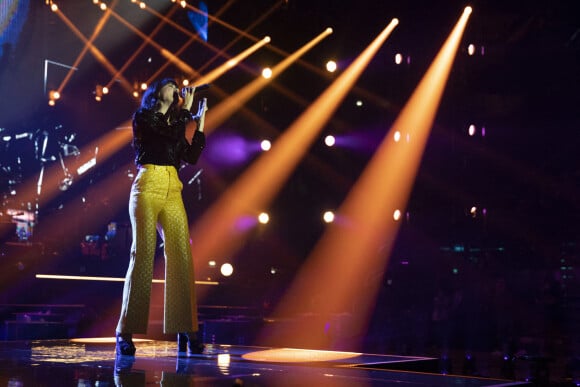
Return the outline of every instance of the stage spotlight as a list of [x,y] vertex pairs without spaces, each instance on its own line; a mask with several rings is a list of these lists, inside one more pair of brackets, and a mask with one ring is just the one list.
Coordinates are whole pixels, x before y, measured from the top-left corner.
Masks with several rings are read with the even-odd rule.
[[139,7],[140,9],[144,9],[146,8],[146,4],[144,2],[140,2]]
[[398,208],[397,210],[395,210],[393,214],[393,218],[395,221],[399,221],[401,217],[401,212]]
[[55,106],[55,101],[51,99],[51,101],[50,99],[48,103],[49,105],[50,106]]
[[269,151],[271,148],[271,142],[268,140],[263,140],[262,142],[261,140],[260,146],[263,151]]
[[357,100],[356,102],[356,106],[358,107],[362,107],[363,105],[363,104],[362,100]]
[[401,64],[403,60],[403,58],[402,54],[398,53],[395,56],[395,63],[397,64]]
[[476,132],[476,128],[474,124],[471,124],[468,129],[468,132],[469,136],[474,136]]
[[399,142],[401,138],[401,134],[400,131],[397,130],[393,135],[394,140],[395,142]]
[[137,91],[133,91],[133,97],[138,98],[139,96],[139,92]]
[[105,11],[107,8],[106,2],[105,4],[104,2],[99,5],[99,6],[102,11]]
[[471,216],[475,218],[477,215],[477,208],[478,207],[475,206],[471,207],[470,212]]
[[109,88],[105,86],[103,87],[102,88],[102,93],[106,95],[107,94],[109,93]]
[[208,266],[214,268],[215,268],[217,264],[215,260],[211,260],[208,262]]
[[51,7],[51,11],[56,12],[58,11],[58,6],[56,4],[52,3],[50,9]]
[[187,6],[187,2],[185,1],[181,1],[180,4],[182,8],[185,8]]
[[220,271],[223,276],[228,277],[232,275],[234,270],[232,265],[229,263],[225,263],[220,267]]
[[472,7],[468,6],[464,9],[464,14],[467,14],[468,15],[472,13]]
[[55,90],[51,90],[49,93],[49,98],[53,100],[57,100],[60,99],[61,96],[59,92]]
[[261,213],[260,213],[258,217],[258,221],[262,224],[267,224],[269,221],[269,215],[267,213],[263,212]]
[[329,135],[325,137],[324,143],[329,147],[331,147],[335,145],[336,141],[335,137],[331,135]]
[[470,56],[474,55],[476,49],[474,44],[470,44],[468,45],[468,49],[467,51]]
[[325,211],[323,215],[323,221],[326,223],[331,223],[334,221],[335,217],[335,215],[333,211]]
[[147,83],[141,83],[140,88],[142,88],[140,89],[144,91],[146,90],[148,86]]
[[270,79],[272,76],[272,72],[271,68],[264,68],[262,71],[262,77],[266,79]]
[[411,58],[408,54],[406,57],[402,54],[401,53],[397,53],[395,56],[394,60],[397,65],[401,64],[405,61],[408,66],[411,62]]
[[336,71],[337,69],[337,64],[335,61],[331,60],[326,63],[326,67],[327,71],[332,73]]

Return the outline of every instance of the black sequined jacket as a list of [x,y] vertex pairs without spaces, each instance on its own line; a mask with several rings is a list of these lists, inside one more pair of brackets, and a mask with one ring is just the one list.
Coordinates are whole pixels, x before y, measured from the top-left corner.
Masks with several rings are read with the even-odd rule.
[[179,111],[175,119],[168,123],[166,117],[161,113],[146,109],[140,109],[133,116],[133,146],[135,150],[135,161],[137,165],[151,164],[160,165],[174,165],[178,170],[182,161],[195,164],[199,158],[202,151],[205,146],[205,134],[196,130],[190,145],[185,136],[186,124],[194,119],[189,111],[183,109]]

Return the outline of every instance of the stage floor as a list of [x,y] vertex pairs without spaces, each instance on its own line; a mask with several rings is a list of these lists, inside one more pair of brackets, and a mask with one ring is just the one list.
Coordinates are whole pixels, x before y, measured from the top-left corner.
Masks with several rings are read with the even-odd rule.
[[208,345],[203,355],[186,358],[177,358],[176,342],[147,340],[136,341],[137,353],[135,357],[115,357],[114,338],[96,338],[94,339],[22,341],[0,341],[0,384],[6,386],[142,386],[159,384],[163,386],[340,386],[457,386],[490,387],[526,385],[526,383],[503,380],[465,377],[425,372],[437,365],[437,359],[429,358],[366,354],[345,352],[221,345]]

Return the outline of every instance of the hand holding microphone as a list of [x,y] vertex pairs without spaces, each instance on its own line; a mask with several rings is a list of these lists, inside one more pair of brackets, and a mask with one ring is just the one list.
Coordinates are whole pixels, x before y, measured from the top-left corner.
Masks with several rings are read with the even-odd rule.
[[193,103],[194,94],[196,91],[200,91],[207,90],[210,86],[210,84],[201,84],[203,85],[193,86],[187,86],[182,88],[181,91],[181,95],[183,99],[183,103],[182,108],[187,110],[190,111]]
[[182,98],[185,98],[188,93],[192,94],[197,91],[203,91],[209,89],[210,85],[211,84],[200,84],[202,85],[194,86],[186,86],[181,89],[181,94]]

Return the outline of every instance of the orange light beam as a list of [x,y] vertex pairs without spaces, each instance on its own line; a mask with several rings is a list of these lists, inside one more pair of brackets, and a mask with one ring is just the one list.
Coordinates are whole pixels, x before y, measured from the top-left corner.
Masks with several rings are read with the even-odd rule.
[[254,218],[268,205],[317,137],[319,133],[383,43],[398,23],[395,18],[361,54],[310,107],[291,124],[277,140],[270,151],[261,155],[247,170],[192,227],[192,244],[196,260],[200,261],[196,267],[204,268],[206,260],[229,256],[243,242],[245,230],[236,228],[237,222],[247,216]]
[[[195,84],[203,84],[210,83],[234,67],[240,62],[262,47],[270,42],[270,37],[267,36],[262,39],[253,45],[229,60],[213,70],[207,74],[202,76],[196,80]],[[187,65],[183,63],[183,64],[179,66],[186,74],[190,76],[196,74],[197,72]],[[162,53],[165,57],[166,54],[163,51]],[[169,57],[166,58],[170,59]]]
[[79,64],[86,54],[86,53],[99,35],[110,16],[110,9],[115,7],[119,0],[115,0],[105,12],[103,16],[99,20],[91,36],[85,44],[83,48],[64,78],[57,90],[61,95],[64,88],[68,83],[74,72],[74,69],[78,67]]
[[[238,34],[238,36],[225,46],[215,55],[209,60],[201,66],[198,70],[201,73],[216,60],[221,57],[227,57],[227,50],[233,46],[236,43],[243,38],[243,34]],[[242,32],[247,35],[249,33],[247,32],[252,30],[261,23],[267,18],[286,1],[284,0],[280,0],[264,13]]]
[[[310,309],[327,322],[341,313],[349,316],[348,329],[342,332],[342,337],[362,337],[375,301],[378,288],[382,282],[381,274],[385,269],[399,226],[392,216],[395,210],[403,210],[406,206],[432,125],[462,36],[470,13],[466,10],[459,20],[371,160],[339,209],[336,222],[331,224],[315,247],[273,315],[286,316]],[[346,348],[339,338],[330,338],[320,330],[307,328],[299,325],[290,329],[272,327],[262,333],[262,340],[266,341],[284,337],[293,344],[305,343],[314,348],[336,345]],[[410,141],[396,141],[393,135],[397,131]],[[322,300],[313,305],[312,300]]]
[[[78,37],[82,40],[89,49],[94,57],[109,71],[111,75],[117,74],[118,72],[114,66],[110,63],[102,52],[92,44],[89,41],[67,17],[59,9],[55,12],[61,19],[71,30]],[[132,95],[133,89],[131,85],[124,77],[120,76],[119,79],[123,87]],[[110,15],[115,15],[114,11],[110,10]]]
[[240,109],[245,103],[267,85],[270,81],[278,76],[301,56],[311,49],[322,40],[332,33],[332,29],[328,28],[327,29],[281,62],[272,69],[272,75],[270,79],[259,77],[238,91],[230,97],[208,111],[205,123],[206,131],[209,133],[226,120],[236,111]]
[[[123,65],[119,70],[117,74],[113,75],[113,76],[106,86],[110,88],[112,84],[116,81],[117,77],[124,72],[140,53],[147,47],[148,43],[161,29],[166,23],[165,19],[160,23],[158,23],[154,29],[149,35],[148,40],[144,40],[131,56]],[[167,12],[166,19],[172,16],[179,7],[175,5]]]

